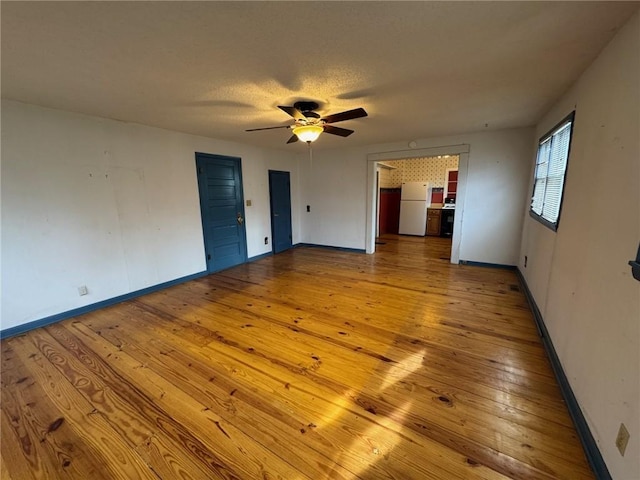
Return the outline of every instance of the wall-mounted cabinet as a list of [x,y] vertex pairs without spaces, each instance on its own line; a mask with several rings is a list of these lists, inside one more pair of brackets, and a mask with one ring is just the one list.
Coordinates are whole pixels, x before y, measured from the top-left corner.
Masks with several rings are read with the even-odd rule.
[[391,165],[390,165],[380,162],[377,163],[378,167],[385,169],[391,170],[395,170],[399,167]]
[[444,198],[453,198],[455,204],[456,193],[457,195],[458,173],[458,169],[447,169],[446,173],[445,182],[445,193]]

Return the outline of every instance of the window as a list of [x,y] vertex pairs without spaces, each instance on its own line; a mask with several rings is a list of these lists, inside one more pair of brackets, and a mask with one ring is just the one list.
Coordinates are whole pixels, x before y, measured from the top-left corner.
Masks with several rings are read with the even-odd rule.
[[555,231],[558,226],[561,208],[565,176],[570,149],[575,112],[573,112],[563,120],[547,134],[540,139],[537,155],[535,172],[533,193],[530,211],[531,216]]

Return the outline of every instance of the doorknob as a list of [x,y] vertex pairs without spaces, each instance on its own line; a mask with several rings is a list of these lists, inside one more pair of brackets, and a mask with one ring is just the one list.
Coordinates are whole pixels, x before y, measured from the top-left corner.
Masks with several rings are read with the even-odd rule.
[[242,225],[244,220],[241,213],[239,211],[237,214],[237,220],[238,224],[240,224]]
[[274,217],[278,217],[280,215],[278,213],[274,213]]

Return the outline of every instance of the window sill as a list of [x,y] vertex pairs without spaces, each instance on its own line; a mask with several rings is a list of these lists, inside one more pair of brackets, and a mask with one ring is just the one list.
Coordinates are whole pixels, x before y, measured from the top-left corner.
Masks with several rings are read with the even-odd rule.
[[558,227],[558,223],[557,221],[554,223],[547,220],[541,216],[531,210],[529,210],[529,214],[531,218],[532,218],[551,230],[555,232],[557,232]]

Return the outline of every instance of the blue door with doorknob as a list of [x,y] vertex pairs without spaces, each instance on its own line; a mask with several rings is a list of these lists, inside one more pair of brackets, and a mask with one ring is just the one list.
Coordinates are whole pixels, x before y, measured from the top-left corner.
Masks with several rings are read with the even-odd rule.
[[241,169],[241,162],[240,158],[200,153],[196,153],[196,162],[205,248],[205,252],[208,272],[216,272],[246,262],[247,258],[246,247],[246,233],[244,221],[244,212]]
[[290,184],[290,172],[269,170],[269,181],[271,212],[272,235],[273,253],[279,253],[292,247],[292,230],[291,207]]

